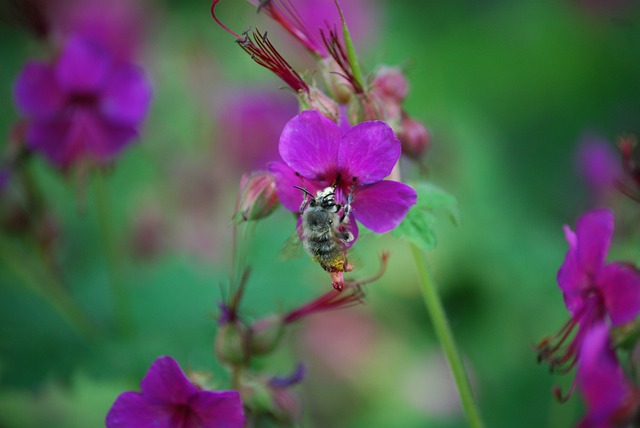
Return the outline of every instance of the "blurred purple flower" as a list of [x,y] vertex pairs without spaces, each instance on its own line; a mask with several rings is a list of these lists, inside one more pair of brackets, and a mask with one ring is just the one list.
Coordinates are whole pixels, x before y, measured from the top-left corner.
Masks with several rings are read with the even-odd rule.
[[583,139],[579,146],[577,155],[578,171],[580,176],[585,182],[597,200],[601,200],[607,193],[614,189],[616,180],[621,176],[621,169],[619,156],[613,148],[603,139],[591,136]]
[[55,16],[51,16],[57,31],[55,36],[61,37],[63,41],[71,35],[79,36],[96,44],[108,51],[117,61],[131,61],[135,56],[140,46],[151,15],[151,8],[145,8],[145,0],[132,1],[128,0],[64,0],[55,10]]
[[[333,0],[248,0],[277,22],[288,32],[301,43],[311,52],[321,57],[327,57],[328,53],[321,37],[321,30],[341,28],[341,22],[339,12]],[[350,33],[356,44],[364,44],[373,45],[373,40],[378,28],[378,4],[369,0],[350,0],[340,2]]]
[[278,159],[277,145],[280,134],[286,122],[298,112],[298,104],[296,98],[287,92],[258,89],[252,90],[239,90],[229,93],[219,105],[217,109],[220,124],[223,125],[221,139],[224,143],[224,148],[228,150],[230,157],[238,167],[244,171],[250,171],[258,169],[264,169],[268,163]]
[[137,129],[145,116],[151,97],[151,89],[141,69],[129,63],[115,62],[109,53],[88,40],[78,37],[70,37],[54,64],[32,61],[24,67],[15,85],[14,96],[19,109],[29,120],[26,138],[27,147],[39,152],[61,168],[66,168],[79,161],[88,160],[98,163],[107,163],[126,145],[137,136]]
[[0,196],[8,186],[11,180],[11,171],[8,167],[0,166]]
[[242,401],[237,391],[212,391],[202,390],[189,381],[176,361],[172,357],[164,356],[157,359],[152,365],[141,383],[141,393],[131,391],[123,393],[117,398],[106,416],[106,428],[240,428],[244,426],[245,419]]
[[576,378],[577,386],[584,399],[587,409],[587,414],[579,424],[579,428],[601,428],[619,425],[629,418],[630,414],[637,406],[637,394],[625,377],[624,373],[618,362],[614,351],[611,347],[608,327],[604,322],[593,326],[585,336],[580,349],[579,363]]
[[[302,192],[293,186],[299,186],[314,194],[329,187],[335,187],[335,199],[338,204],[345,205],[351,200],[351,215],[369,229],[377,233],[385,233],[396,227],[404,218],[408,211],[416,202],[417,196],[415,191],[404,183],[383,179],[389,175],[400,157],[401,147],[391,128],[386,123],[379,121],[362,122],[343,133],[337,125],[314,110],[308,110],[297,115],[287,123],[280,138],[279,151],[283,161],[270,164],[270,171],[275,175],[278,195],[282,204],[291,211],[298,212],[303,200]],[[355,229],[355,222],[350,223]]]
[[[566,225],[564,229],[569,248],[565,260],[558,273],[557,279],[564,296],[565,303],[571,315],[570,319],[553,340],[545,339],[539,345],[539,358],[548,362],[553,369],[558,368],[562,371],[568,371],[576,362],[579,350],[586,334],[597,324],[609,320],[612,326],[619,326],[633,320],[640,311],[640,273],[634,266],[623,262],[604,264],[614,230],[614,214],[609,210],[600,209],[588,212],[577,221],[575,233]],[[576,327],[578,330],[573,340],[568,346],[564,347],[564,343]]]

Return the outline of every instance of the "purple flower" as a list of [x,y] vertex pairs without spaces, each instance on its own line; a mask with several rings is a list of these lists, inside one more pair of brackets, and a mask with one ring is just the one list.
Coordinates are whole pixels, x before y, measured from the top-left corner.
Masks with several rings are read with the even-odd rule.
[[245,420],[242,402],[237,391],[212,391],[202,390],[190,382],[174,359],[166,355],[157,359],[152,365],[141,383],[141,393],[131,391],[121,394],[116,400],[106,416],[106,428],[240,428],[244,426]]
[[247,171],[265,168],[268,163],[278,159],[277,144],[280,133],[288,120],[298,112],[297,100],[289,93],[253,88],[248,90],[235,90],[222,98],[216,108],[216,114],[220,119],[222,130],[221,141],[225,141],[224,148],[228,150],[229,156],[239,169]]
[[[595,325],[608,320],[612,326],[619,326],[633,320],[640,311],[640,273],[632,265],[622,262],[604,263],[614,230],[614,217],[612,211],[601,209],[588,212],[578,220],[575,233],[568,226],[564,228],[569,247],[565,260],[558,273],[557,279],[571,318],[554,339],[545,339],[538,346],[540,359],[548,361],[552,368],[558,368],[562,371],[568,370],[575,364],[581,344],[589,330]],[[578,330],[573,340],[568,346],[564,347],[564,343],[577,326]]]
[[612,146],[602,139],[597,137],[590,136],[583,139],[578,149],[577,158],[578,170],[581,177],[592,192],[596,200],[600,200],[614,189],[616,180],[621,176],[621,169],[619,157]]
[[625,420],[634,409],[634,390],[625,377],[624,373],[618,362],[614,350],[610,347],[608,325],[601,323],[593,326],[585,336],[579,354],[580,361],[578,367],[576,378],[577,385],[587,407],[587,413],[584,419],[579,423],[579,428],[617,426]]
[[[343,206],[351,202],[351,216],[376,233],[385,233],[396,227],[404,218],[411,206],[416,203],[417,196],[415,191],[404,183],[383,179],[391,173],[401,153],[401,147],[390,126],[380,121],[363,122],[343,132],[340,127],[313,109],[298,114],[286,124],[280,138],[279,151],[284,162],[271,163],[270,170],[275,175],[278,195],[282,204],[288,209],[295,212],[299,211],[304,194],[293,186],[300,186],[313,194],[330,187],[335,187],[335,201]],[[355,222],[350,222],[351,227],[355,228]]]
[[54,24],[58,27],[54,30],[62,36],[78,35],[103,47],[119,60],[131,60],[137,54],[150,23],[151,10],[145,7],[146,2],[125,0],[110,0],[106,2],[102,0],[84,0],[80,1],[62,1],[55,9]]
[[101,163],[107,163],[126,145],[137,136],[137,129],[144,117],[151,98],[150,86],[139,68],[126,62],[114,62],[109,53],[86,39],[72,36],[68,41],[54,64],[32,61],[24,67],[15,85],[14,96],[19,109],[29,120],[26,138],[27,147],[39,152],[61,168],[66,168],[75,163],[86,160]]
[[[321,57],[327,57],[328,55],[321,36],[321,30],[328,28],[341,28],[341,21],[339,12],[333,0],[248,0],[277,22],[307,49],[314,54]],[[348,24],[351,35],[359,46],[363,44],[372,45],[378,24],[379,6],[377,2],[358,0],[352,0],[339,3]]]

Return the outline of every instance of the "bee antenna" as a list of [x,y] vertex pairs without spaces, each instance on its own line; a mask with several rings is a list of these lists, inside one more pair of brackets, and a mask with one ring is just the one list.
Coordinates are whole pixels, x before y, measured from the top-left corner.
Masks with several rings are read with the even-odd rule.
[[309,191],[302,187],[298,186],[296,186],[294,185],[293,187],[298,189],[302,191],[306,194],[312,197],[312,198],[314,197]]

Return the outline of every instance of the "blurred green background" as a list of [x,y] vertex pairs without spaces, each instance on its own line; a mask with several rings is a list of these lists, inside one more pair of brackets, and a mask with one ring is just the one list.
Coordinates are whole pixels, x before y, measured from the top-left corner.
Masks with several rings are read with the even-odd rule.
[[[640,34],[637,3],[584,1],[469,1],[433,2],[380,0],[369,5],[379,9],[373,38],[357,45],[362,66],[367,71],[381,64],[405,66],[411,87],[405,108],[430,128],[433,147],[425,157],[431,180],[458,199],[461,221],[456,227],[443,214],[437,226],[438,246],[429,259],[488,427],[560,427],[573,426],[583,412],[578,395],[562,406],[551,395],[553,384],[568,389],[572,376],[551,376],[545,366],[536,365],[535,342],[559,329],[568,316],[554,278],[567,249],[561,228],[592,206],[589,190],[576,172],[576,149],[585,132],[597,133],[614,145],[620,135],[640,133]],[[218,300],[229,283],[231,216],[241,170],[228,167],[217,102],[234,86],[280,87],[281,83],[250,60],[210,18],[208,1],[151,1],[147,39],[141,60],[154,86],[154,101],[139,143],[127,149],[105,179],[63,177],[38,157],[29,164],[59,225],[55,248],[70,293],[88,312],[100,331],[93,339],[82,338],[45,300],[30,291],[23,277],[6,261],[18,259],[30,271],[38,271],[38,259],[18,238],[5,231],[0,278],[0,427],[101,427],[108,409],[119,392],[135,389],[154,358],[170,354],[186,369],[211,371],[220,388],[228,388],[228,375],[215,360],[212,349]],[[381,250],[392,252],[386,276],[367,288],[367,305],[315,316],[293,328],[280,351],[260,363],[265,372],[286,375],[299,360],[308,364],[308,378],[295,389],[304,410],[303,427],[462,427],[466,425],[423,303],[409,247],[393,238],[363,234],[358,250],[358,278],[376,271]],[[295,223],[282,208],[241,238],[243,260],[252,270],[242,310],[250,318],[290,309],[327,290],[327,275],[306,257],[283,261],[279,254]],[[11,87],[26,59],[48,57],[43,48],[16,25],[0,25],[0,99],[0,135],[7,136],[19,116],[12,102]],[[118,333],[112,308],[105,245],[100,226],[101,213],[109,218],[124,283],[130,293],[135,328],[126,335]],[[222,1],[219,12],[232,27],[242,29],[257,22],[271,32],[275,24],[256,16],[248,2]],[[142,257],[133,250],[137,227],[156,222],[172,232],[160,233],[162,251]],[[616,235],[611,257],[637,262],[640,255],[629,230]],[[638,207],[620,197],[612,197],[619,227],[636,222]],[[416,169],[406,161],[407,177]],[[273,32],[274,43],[284,34]]]

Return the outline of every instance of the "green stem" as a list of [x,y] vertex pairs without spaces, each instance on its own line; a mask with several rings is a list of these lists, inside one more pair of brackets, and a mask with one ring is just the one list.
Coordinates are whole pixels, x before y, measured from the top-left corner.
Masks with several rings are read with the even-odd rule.
[[94,339],[97,335],[97,331],[92,321],[77,303],[69,296],[64,288],[56,281],[45,276],[37,275],[32,267],[26,265],[26,261],[30,258],[19,255],[6,243],[4,239],[0,239],[0,258],[8,268],[10,268],[29,290],[43,299],[66,321],[82,336],[88,340]]
[[113,230],[111,205],[107,187],[106,179],[103,172],[97,172],[95,180],[96,209],[104,247],[105,247],[107,267],[114,311],[120,332],[124,335],[128,335],[133,333],[133,317],[130,304],[129,291],[123,277],[123,267],[120,249],[118,247]]
[[480,428],[484,426],[478,409],[473,397],[469,381],[461,358],[459,353],[441,301],[438,292],[435,282],[431,276],[426,258],[423,252],[415,245],[411,243],[411,247],[419,274],[422,294],[436,333],[447,359],[461,398],[462,405],[467,417],[470,426],[474,428]]
[[357,59],[356,51],[349,31],[341,8],[337,0],[334,0],[339,12],[341,20],[343,35],[347,55],[350,67],[354,78],[360,87],[360,88],[365,89],[364,79],[359,63]]

